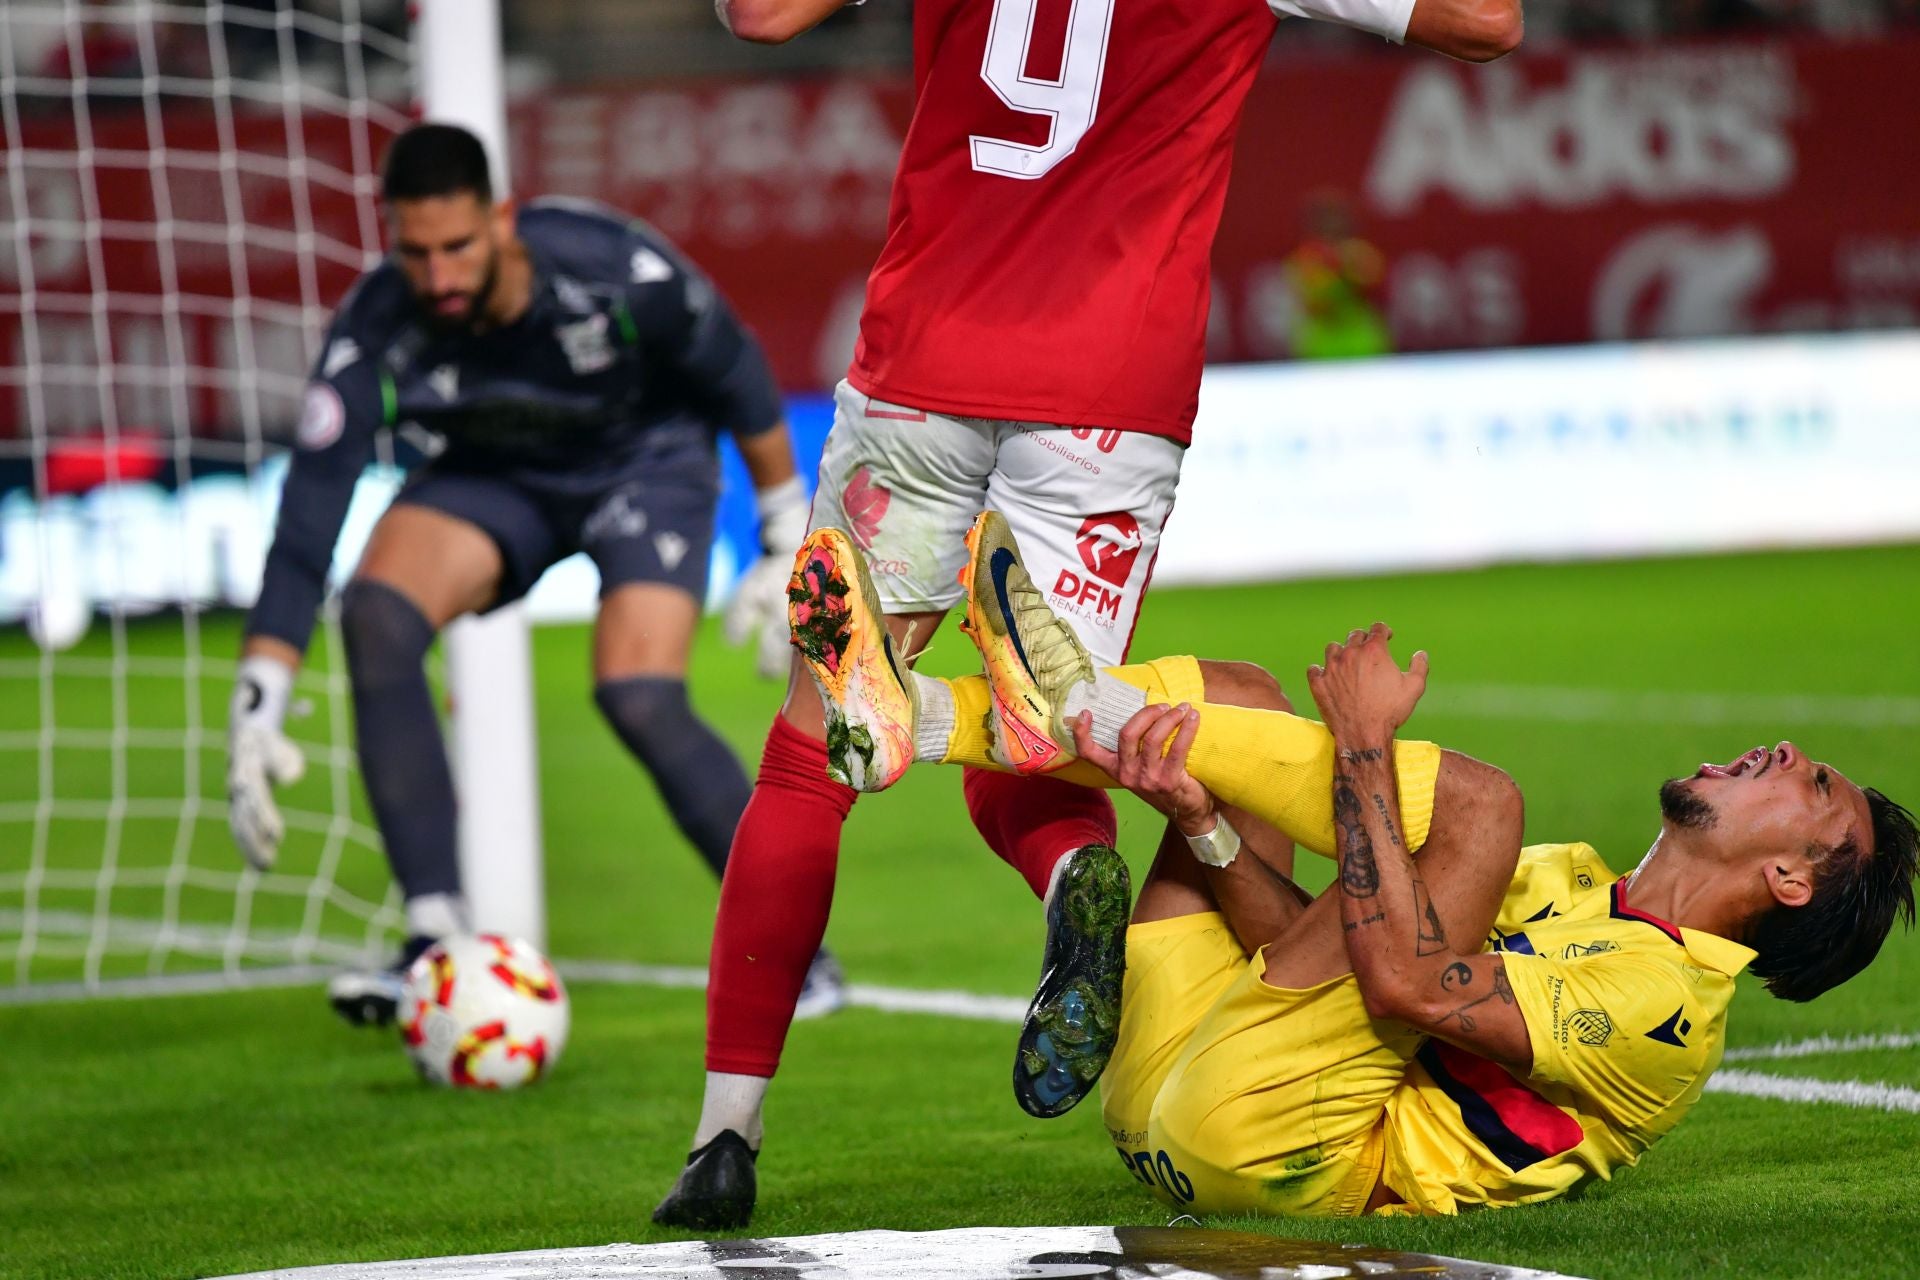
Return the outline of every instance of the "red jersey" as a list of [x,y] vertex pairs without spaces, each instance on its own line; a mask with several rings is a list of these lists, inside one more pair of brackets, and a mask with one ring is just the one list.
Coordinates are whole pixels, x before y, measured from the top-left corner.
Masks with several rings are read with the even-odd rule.
[[950,415],[1110,427],[1189,440],[1202,368],[1210,287],[1209,254],[1222,210],[1241,107],[1277,23],[1265,0],[919,0],[914,13],[917,101],[892,191],[888,238],[871,276],[850,381],[869,397]]

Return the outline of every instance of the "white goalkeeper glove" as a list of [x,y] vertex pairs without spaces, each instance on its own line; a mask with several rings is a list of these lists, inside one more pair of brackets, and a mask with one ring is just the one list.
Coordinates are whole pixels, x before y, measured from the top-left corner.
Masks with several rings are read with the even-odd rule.
[[294,672],[279,660],[257,655],[242,660],[230,708],[228,773],[229,825],[238,848],[248,864],[261,872],[273,867],[285,826],[273,797],[272,787],[296,782],[304,773],[303,753],[282,733]]
[[734,646],[756,644],[756,670],[764,678],[783,678],[790,668],[786,589],[792,572],[792,560],[807,532],[811,506],[802,480],[798,476],[757,494],[763,554],[745,573],[723,619],[727,641]]

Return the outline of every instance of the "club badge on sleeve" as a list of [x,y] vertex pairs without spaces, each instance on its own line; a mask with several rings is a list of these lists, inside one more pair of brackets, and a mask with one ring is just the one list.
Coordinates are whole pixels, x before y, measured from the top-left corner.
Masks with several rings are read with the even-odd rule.
[[295,438],[299,447],[308,450],[321,450],[334,443],[342,434],[345,423],[344,405],[338,392],[329,384],[322,382],[309,383],[304,395],[302,411]]

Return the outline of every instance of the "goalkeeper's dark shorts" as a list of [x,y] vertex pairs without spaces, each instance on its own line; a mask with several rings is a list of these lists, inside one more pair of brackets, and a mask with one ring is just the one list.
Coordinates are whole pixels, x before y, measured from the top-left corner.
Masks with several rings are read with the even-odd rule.
[[530,467],[498,468],[451,452],[416,471],[393,501],[436,510],[476,526],[490,537],[501,554],[504,571],[493,609],[525,596],[547,569],[576,552],[584,552],[599,570],[601,597],[628,583],[657,583],[678,587],[705,601],[719,490],[717,457],[709,439],[703,444],[644,450],[589,470],[544,470]]

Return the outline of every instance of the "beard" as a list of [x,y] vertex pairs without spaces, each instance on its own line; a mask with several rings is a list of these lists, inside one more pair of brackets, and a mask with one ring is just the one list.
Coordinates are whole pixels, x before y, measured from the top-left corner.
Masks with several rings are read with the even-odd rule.
[[1674,778],[1662,784],[1659,794],[1662,817],[1675,828],[1703,830],[1712,828],[1717,823],[1717,814],[1712,804],[1689,787],[1690,779]]
[[485,274],[465,310],[458,316],[442,316],[431,309],[432,299],[423,299],[421,309],[426,326],[435,333],[444,336],[472,331],[489,302],[498,282],[499,255],[496,251],[489,260]]

